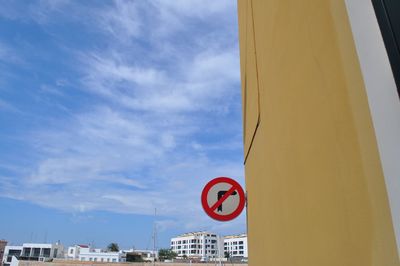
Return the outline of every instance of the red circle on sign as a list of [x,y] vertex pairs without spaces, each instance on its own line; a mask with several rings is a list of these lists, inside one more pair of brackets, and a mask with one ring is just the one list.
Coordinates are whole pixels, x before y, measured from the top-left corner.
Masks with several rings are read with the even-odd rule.
[[[203,208],[208,215],[212,218],[219,221],[228,221],[233,219],[240,215],[245,205],[245,194],[242,188],[239,183],[232,179],[227,177],[217,177],[206,184],[202,192],[201,199],[202,204]],[[212,209],[208,204],[207,198],[208,194],[212,187],[220,183],[227,183],[232,185],[231,189],[238,192],[239,198],[239,202],[238,206],[232,213],[225,215],[218,214],[213,211],[217,208]]]

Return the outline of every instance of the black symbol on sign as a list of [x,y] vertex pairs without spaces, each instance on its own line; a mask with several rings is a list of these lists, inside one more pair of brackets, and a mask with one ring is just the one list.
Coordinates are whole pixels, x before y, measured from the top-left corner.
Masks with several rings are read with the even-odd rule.
[[[225,194],[229,191],[219,191],[217,194],[217,200],[220,200],[223,195],[224,197],[224,193]],[[222,202],[218,207],[217,212],[222,212]],[[237,193],[238,192],[234,191],[230,194],[230,196],[232,195],[236,195]]]

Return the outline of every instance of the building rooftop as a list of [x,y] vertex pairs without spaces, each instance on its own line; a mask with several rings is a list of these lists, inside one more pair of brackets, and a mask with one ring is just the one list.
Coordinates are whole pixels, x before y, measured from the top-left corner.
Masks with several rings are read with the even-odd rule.
[[205,231],[200,231],[196,232],[190,232],[179,235],[174,238],[179,237],[181,237],[194,236],[206,234],[215,235],[217,234]]
[[247,234],[240,234],[236,235],[230,235],[224,236],[225,239],[236,238],[240,238],[247,237]]

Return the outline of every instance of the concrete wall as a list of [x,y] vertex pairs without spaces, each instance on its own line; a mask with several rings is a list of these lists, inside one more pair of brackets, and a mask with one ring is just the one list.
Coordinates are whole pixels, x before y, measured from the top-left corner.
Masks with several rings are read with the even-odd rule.
[[383,172],[367,96],[344,0],[238,0],[244,128],[245,167],[247,198],[249,265],[254,266],[367,266],[400,266]]

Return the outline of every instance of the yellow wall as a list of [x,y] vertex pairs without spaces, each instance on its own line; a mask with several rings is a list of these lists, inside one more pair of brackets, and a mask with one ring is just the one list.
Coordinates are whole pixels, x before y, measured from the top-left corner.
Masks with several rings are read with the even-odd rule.
[[364,86],[346,11],[344,0],[238,0],[243,105],[246,184],[248,196],[249,266],[368,266],[400,266],[399,262],[384,180]]

